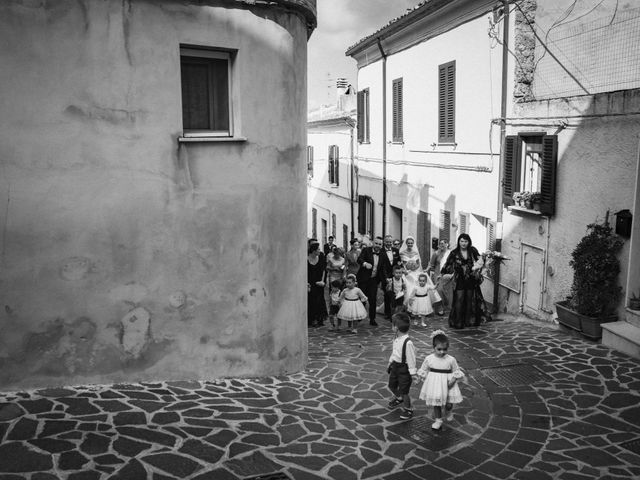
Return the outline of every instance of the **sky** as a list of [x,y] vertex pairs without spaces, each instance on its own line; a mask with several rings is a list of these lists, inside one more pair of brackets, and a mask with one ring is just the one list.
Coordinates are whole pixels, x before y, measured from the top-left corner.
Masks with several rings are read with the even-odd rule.
[[317,0],[318,24],[308,43],[308,109],[314,109],[323,105],[335,103],[335,86],[337,78],[344,77],[355,86],[357,69],[355,59],[345,56],[345,51],[361,39],[376,31],[393,19],[405,13],[407,9],[419,4],[421,0]]

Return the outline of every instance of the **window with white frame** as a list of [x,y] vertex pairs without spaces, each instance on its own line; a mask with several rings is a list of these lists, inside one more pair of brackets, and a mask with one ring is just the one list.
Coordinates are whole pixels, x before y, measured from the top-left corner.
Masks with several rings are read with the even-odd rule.
[[233,135],[231,97],[230,93],[232,53],[228,51],[188,47],[180,47],[183,131],[186,136],[228,137]]
[[368,196],[360,195],[358,197],[358,233],[364,235],[369,235],[370,238],[373,238],[374,222],[374,202],[372,198]]
[[338,187],[339,183],[339,147],[336,145],[330,145],[328,153],[328,163],[329,183]]

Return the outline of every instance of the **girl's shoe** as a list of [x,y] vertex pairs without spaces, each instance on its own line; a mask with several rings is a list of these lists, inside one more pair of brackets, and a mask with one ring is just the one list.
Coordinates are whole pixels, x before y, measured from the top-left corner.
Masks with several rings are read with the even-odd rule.
[[453,414],[452,412],[449,412],[445,418],[445,420],[449,422],[453,420],[454,419]]
[[435,430],[440,430],[442,427],[443,422],[441,418],[439,418],[435,420],[436,421],[432,424],[431,428]]
[[421,322],[421,326],[423,327],[427,327],[427,325],[423,319]]
[[440,310],[436,313],[440,316],[444,316],[445,313],[444,310],[440,309],[442,310]]
[[409,409],[404,409],[402,413],[400,415],[400,419],[406,420],[407,419],[411,419],[413,416],[413,410]]

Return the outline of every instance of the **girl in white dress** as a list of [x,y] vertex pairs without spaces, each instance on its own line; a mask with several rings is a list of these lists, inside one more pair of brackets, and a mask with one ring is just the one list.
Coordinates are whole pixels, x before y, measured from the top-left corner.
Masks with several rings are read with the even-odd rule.
[[442,416],[442,407],[444,406],[447,413],[446,420],[449,421],[453,419],[452,410],[453,404],[461,403],[463,399],[457,381],[465,376],[454,357],[448,355],[449,340],[444,331],[436,330],[431,334],[434,352],[427,356],[416,375],[425,380],[418,398],[425,400],[426,406],[433,406],[435,420],[431,428],[437,430],[441,429],[443,421]]
[[367,297],[356,285],[356,276],[349,273],[346,277],[346,286],[340,295],[340,309],[337,314],[337,319],[347,321],[347,331],[353,333],[357,333],[357,325],[359,321],[368,318]]
[[422,326],[426,328],[425,317],[433,314],[434,310],[432,304],[431,297],[435,292],[435,287],[433,284],[429,284],[429,279],[427,273],[420,273],[418,276],[418,284],[411,290],[407,299],[407,309],[414,317],[414,325],[418,325],[418,321],[419,319]]

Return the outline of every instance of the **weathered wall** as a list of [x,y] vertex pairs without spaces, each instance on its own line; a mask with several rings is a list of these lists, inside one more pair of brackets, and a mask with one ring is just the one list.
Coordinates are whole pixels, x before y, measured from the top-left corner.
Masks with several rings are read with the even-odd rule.
[[[249,7],[247,2],[199,5],[194,2],[126,0],[66,0],[54,1],[10,0],[0,3],[0,155],[1,242],[0,301],[0,389],[66,384],[278,374],[302,369],[306,361],[306,293],[304,288],[305,186],[306,48],[307,28],[304,16],[276,7]],[[246,142],[180,144],[175,140],[182,133],[179,44],[237,48],[233,74],[236,133],[247,138]]]
[[[634,209],[635,200],[634,195],[638,164],[638,133],[640,129],[640,89],[612,93],[519,104],[516,115],[535,124],[540,116],[560,118],[567,116],[562,128],[558,120],[549,120],[536,125],[508,127],[508,135],[529,131],[558,135],[558,164],[556,186],[556,212],[549,222],[538,217],[505,212],[503,250],[512,260],[506,263],[502,271],[502,282],[512,286],[520,280],[522,242],[548,251],[546,278],[546,292],[543,296],[543,315],[550,316],[555,302],[562,300],[569,294],[573,278],[573,271],[569,265],[571,252],[586,232],[586,224],[604,221],[608,209],[610,213],[609,220],[615,226],[614,213],[624,209]],[[625,289],[629,260],[629,243],[627,240],[619,256],[621,264],[620,285]],[[501,305],[511,312],[517,311],[520,299],[518,295],[503,288]],[[626,296],[624,293],[619,302],[620,313],[622,314]]]

